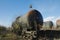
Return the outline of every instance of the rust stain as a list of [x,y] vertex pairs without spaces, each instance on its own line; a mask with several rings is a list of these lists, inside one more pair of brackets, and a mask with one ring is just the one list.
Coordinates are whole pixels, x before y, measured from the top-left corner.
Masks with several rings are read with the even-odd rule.
[[32,15],[30,14],[35,14],[35,11],[34,10],[30,10],[27,15],[28,16]]

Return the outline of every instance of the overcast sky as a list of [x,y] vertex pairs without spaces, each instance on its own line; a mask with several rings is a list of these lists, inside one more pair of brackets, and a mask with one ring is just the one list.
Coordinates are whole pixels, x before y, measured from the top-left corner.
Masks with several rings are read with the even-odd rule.
[[44,21],[46,21],[50,20],[54,22],[58,19],[60,18],[60,0],[0,0],[0,25],[9,26],[10,26],[13,21],[14,21],[17,16],[21,16],[25,14],[30,10],[29,5],[32,4],[33,8],[34,9],[35,9],[41,12],[41,13],[43,17]]

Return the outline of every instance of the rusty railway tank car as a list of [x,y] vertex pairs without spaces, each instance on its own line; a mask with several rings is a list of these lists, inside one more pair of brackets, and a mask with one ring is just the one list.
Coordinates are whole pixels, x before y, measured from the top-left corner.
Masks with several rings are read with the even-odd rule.
[[51,21],[45,21],[43,24],[43,30],[49,30],[50,28],[50,31],[53,27],[53,22]]
[[56,22],[57,28],[59,28],[60,26],[60,20],[59,18]]
[[31,10],[26,14],[17,19],[18,20],[17,23],[18,21],[21,25],[23,29],[27,29],[25,28],[33,30],[40,29],[42,27],[43,23],[43,18],[41,14],[38,10],[32,9],[34,10]]

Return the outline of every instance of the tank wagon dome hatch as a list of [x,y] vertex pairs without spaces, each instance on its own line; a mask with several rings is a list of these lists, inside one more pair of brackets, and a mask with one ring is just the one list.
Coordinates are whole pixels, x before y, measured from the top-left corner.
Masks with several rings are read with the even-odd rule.
[[30,27],[31,25],[32,29],[35,29],[37,26],[37,28],[41,28],[43,24],[43,18],[41,14],[38,10],[32,9],[34,10],[30,10],[27,15],[28,17],[28,22]]

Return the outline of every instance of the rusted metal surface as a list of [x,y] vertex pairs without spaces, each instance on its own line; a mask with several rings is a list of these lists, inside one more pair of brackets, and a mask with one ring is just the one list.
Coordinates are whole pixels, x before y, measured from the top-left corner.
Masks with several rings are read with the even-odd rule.
[[[33,29],[37,26],[39,29],[43,24],[43,18],[40,12],[36,10],[32,10],[28,12],[28,22],[29,26],[34,27],[31,29]],[[39,27],[39,25],[40,25],[40,26]]]
[[57,28],[60,28],[60,20],[59,18],[56,22]]

